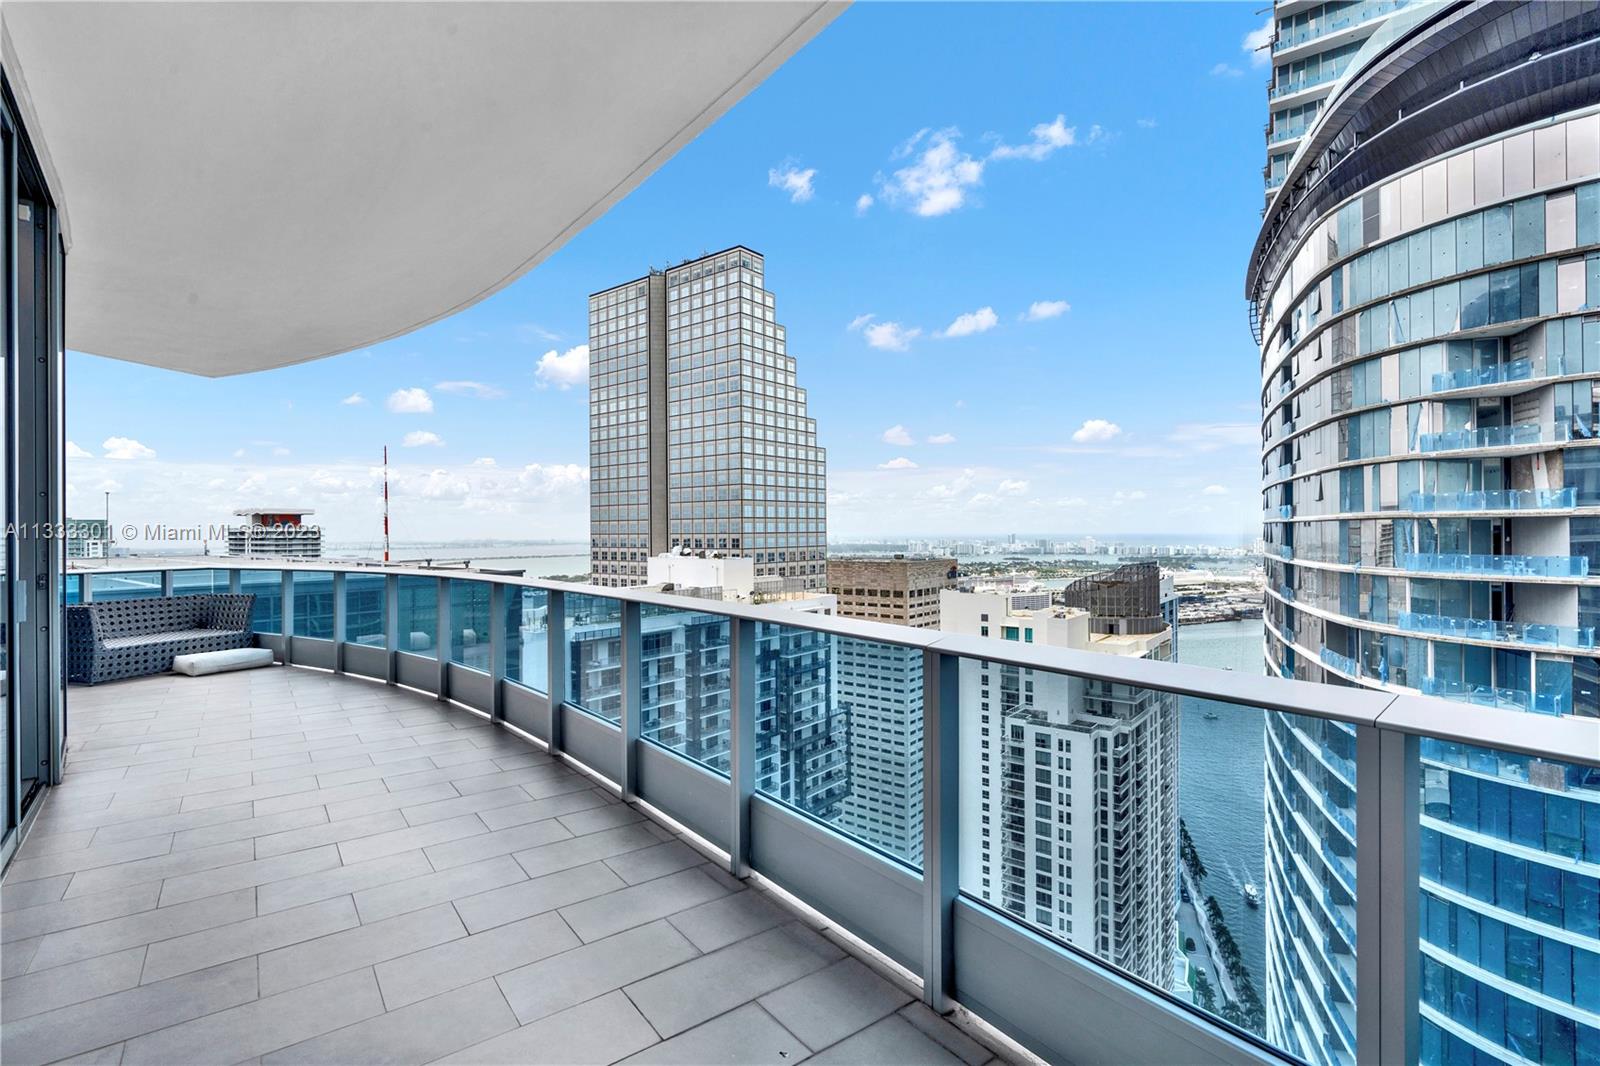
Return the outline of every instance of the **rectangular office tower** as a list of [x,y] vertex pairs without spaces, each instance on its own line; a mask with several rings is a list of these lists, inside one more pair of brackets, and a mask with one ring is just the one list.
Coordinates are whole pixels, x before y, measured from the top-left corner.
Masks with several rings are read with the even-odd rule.
[[821,591],[825,584],[825,461],[782,327],[776,323],[773,295],[764,288],[764,258],[738,245],[599,292],[590,297],[591,566],[595,584],[617,587],[647,583],[647,559],[675,548],[753,558],[759,593]]

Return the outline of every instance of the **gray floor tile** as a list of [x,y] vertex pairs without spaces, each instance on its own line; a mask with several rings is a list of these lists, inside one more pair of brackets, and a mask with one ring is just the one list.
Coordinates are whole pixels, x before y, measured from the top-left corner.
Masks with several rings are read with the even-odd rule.
[[613,801],[604,794],[589,786],[582,790],[566,793],[540,800],[534,800],[480,812],[479,815],[490,828],[497,831],[519,825],[543,820],[571,812],[609,805]]
[[968,1035],[950,1021],[936,1013],[924,1003],[914,1002],[902,1008],[897,1014],[946,1049],[960,1058],[969,1066],[981,1066],[995,1057],[991,1051]]
[[669,919],[701,952],[711,952],[737,941],[793,920],[796,916],[761,890],[751,888],[674,915]]
[[436,873],[374,887],[355,893],[355,901],[363,922],[368,923],[441,902],[452,900],[525,879],[526,875],[510,856],[502,856]]
[[287,945],[326,936],[359,924],[354,907],[348,896],[333,899],[182,936],[152,944],[146,958],[142,982],[146,983],[269,951]]
[[658,839],[636,824],[617,829],[594,833],[545,845],[516,853],[515,857],[529,875],[534,877],[564,869],[585,864],[659,843]]
[[357,863],[384,856],[488,833],[487,827],[473,814],[469,813],[456,817],[415,825],[344,841],[339,844],[339,852],[346,864]]
[[659,919],[727,894],[726,890],[698,869],[686,870],[562,908],[560,914],[584,941],[599,940],[625,929]]
[[866,1064],[891,1064],[895,1066],[910,1063],[925,1064],[929,1066],[965,1066],[962,1060],[897,1014],[890,1016],[813,1056],[810,1063],[843,1066],[862,1066]]
[[515,1028],[518,1023],[492,980],[487,980],[363,1021],[262,1057],[263,1066],[282,1064],[327,1064],[331,1066],[384,1066],[431,1061]]
[[315,788],[304,791],[295,791],[256,801],[255,807],[257,816],[311,806],[327,806],[331,809],[339,803],[353,801],[387,792],[381,781],[366,781],[328,788]]
[[168,908],[153,909],[93,924],[54,932],[44,936],[30,966],[30,971],[41,970],[139,945],[147,944],[251,918],[255,913],[255,889],[243,889],[236,892],[202,899]]
[[646,820],[642,812],[624,803],[560,816],[560,820],[576,837]]
[[38,906],[0,913],[0,941],[7,942],[107,920],[155,908],[162,882],[152,881],[126,889],[42,904]]
[[705,856],[681,841],[672,841],[607,859],[605,864],[630,884],[636,884],[704,864]]
[[[25,974],[43,938],[34,937],[12,941],[4,945],[0,952],[0,980],[5,980]],[[4,1004],[0,1004],[1,1011]]]
[[824,969],[785,986],[761,998],[760,1004],[787,1029],[814,1050],[829,1046],[890,1014],[911,1001],[911,997],[853,958],[846,958]]
[[146,948],[139,946],[122,951],[7,980],[0,984],[0,1019],[7,1025],[23,1018],[130,988],[138,984]]
[[174,850],[179,850],[246,838],[255,838],[257,842],[256,858],[264,858],[276,852],[263,853],[259,842],[267,835],[326,823],[326,813],[322,807],[308,807],[259,817],[247,815],[243,818],[185,830],[174,837]]
[[269,995],[415,952],[466,936],[466,931],[449,902],[262,953],[258,962],[262,995]]
[[447,1063],[473,1064],[477,1066],[562,1064],[566,1066],[603,1066],[654,1043],[658,1037],[622,992],[613,992],[465,1049],[439,1061]]
[[171,849],[172,839],[170,834],[139,839],[97,847],[50,853],[34,858],[25,857],[21,851],[6,870],[6,882],[16,884],[70,872],[85,871],[122,864],[134,860],[166,855]]
[[419,850],[390,856],[364,863],[341,866],[321,872],[262,885],[257,890],[258,913],[264,914],[427,874],[433,870],[423,853]]
[[416,825],[456,818],[461,815],[521,802],[526,799],[526,793],[515,787],[506,787],[485,792],[465,795],[401,809],[409,823]]
[[477,932],[624,888],[622,880],[601,863],[592,863],[457,899],[456,908],[470,932]]
[[370,970],[361,970],[274,996],[265,997],[128,1041],[123,1058],[124,1066],[149,1063],[154,1066],[215,1061],[217,1048],[225,1048],[232,1061],[284,1048],[382,1013],[381,998]]
[[821,938],[797,925],[787,925],[762,933],[626,987],[629,996],[663,1037],[669,1037],[819,969],[834,959]]
[[58,1060],[56,1066],[119,1066],[125,1045],[123,1041],[80,1054],[66,1059]]
[[15,883],[5,882],[0,884],[0,912],[29,908],[60,900],[71,880],[71,874],[61,874],[54,877]]
[[382,962],[375,969],[386,1004],[392,1010],[486,978],[492,977],[575,947],[581,943],[556,913],[546,913]]
[[243,840],[126,862],[113,866],[76,873],[65,894],[68,898],[127,888],[141,883],[253,860],[254,855],[253,841]]
[[[432,845],[423,849],[434,868],[441,870],[500,855],[507,855],[569,837],[570,833],[553,818],[488,833],[467,835],[460,839]],[[468,815],[481,826],[480,815]],[[446,822],[433,825],[447,825],[451,823]]]
[[274,882],[330,869],[341,865],[338,849],[332,844],[321,847],[245,862],[170,878],[164,881],[160,897],[160,906],[168,906],[241,888]]
[[499,976],[497,980],[513,1010],[524,1023],[544,1017],[601,994],[679,965],[695,957],[694,948],[665,922],[645,926],[529,964]]
[[399,810],[407,806],[416,806],[458,795],[448,783],[397,792],[384,791],[357,799],[335,802],[327,805],[329,820],[336,821],[388,810]]
[[[371,815],[334,822],[326,821],[326,808],[306,808],[320,817],[313,822],[309,822],[303,827],[280,832],[271,832],[256,837],[256,855],[261,858],[332,844],[405,827],[405,821],[398,811],[380,812]],[[286,812],[293,815],[305,812]]]
[[0,1056],[8,1066],[32,1066],[79,1054],[252,1000],[256,995],[256,971],[253,959],[241,961],[151,985],[137,987],[0,1026]]
[[653,1045],[623,1061],[632,1066],[783,1066],[803,1061],[810,1053],[805,1045],[756,1004],[746,1004],[663,1042]]

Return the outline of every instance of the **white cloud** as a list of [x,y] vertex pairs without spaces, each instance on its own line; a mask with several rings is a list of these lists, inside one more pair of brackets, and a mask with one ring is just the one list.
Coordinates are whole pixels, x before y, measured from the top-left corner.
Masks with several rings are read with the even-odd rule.
[[915,441],[903,425],[897,424],[882,432],[881,439],[884,443],[899,446],[912,446]]
[[355,392],[344,398],[340,401],[341,405],[350,406],[365,405],[367,402],[364,396],[359,392]]
[[123,437],[109,437],[102,444],[105,459],[123,461],[128,460],[153,459],[157,452],[134,439]]
[[1135,123],[1139,128],[1148,129],[1152,129],[1158,127],[1158,121],[1153,118],[1138,118]]
[[1070,304],[1063,300],[1046,300],[1031,303],[1025,315],[1027,321],[1039,321],[1058,317],[1070,310]]
[[864,215],[875,203],[874,197],[869,194],[862,193],[857,199],[855,203],[855,211],[858,216]]
[[918,469],[918,464],[906,457],[901,456],[879,465],[878,469],[889,470],[897,470]]
[[1227,495],[1229,491],[1225,486],[1218,484],[1209,484],[1202,490],[1202,494],[1208,496],[1218,496]]
[[1260,427],[1254,423],[1240,422],[1236,423],[1187,423],[1176,426],[1168,437],[1172,441],[1194,451],[1209,452],[1226,447],[1247,446],[1260,446]]
[[444,442],[442,438],[430,431],[413,431],[406,434],[402,441],[402,446],[409,448],[425,446],[442,446]]
[[1243,72],[1241,68],[1225,62],[1218,62],[1209,70],[1210,76],[1217,77],[1236,78],[1242,76]]
[[[1021,158],[1040,162],[1061,148],[1077,144],[1077,128],[1065,126],[1064,115],[1058,114],[1052,122],[1036,124],[1031,131],[1031,140],[1026,144],[1018,146],[999,145],[991,152],[990,159]],[[1095,126],[1095,138],[1099,136],[1099,127]]]
[[922,334],[922,330],[916,327],[910,328],[903,327],[899,322],[891,322],[872,323],[864,327],[864,334],[869,345],[875,349],[894,351],[907,351],[912,341]]
[[986,306],[975,311],[961,314],[943,331],[942,336],[951,338],[966,336],[987,331],[997,324],[998,318],[992,307]]
[[490,457],[480,457],[473,460],[471,465],[475,467],[497,467],[496,459]]
[[388,397],[386,405],[390,412],[401,414],[425,414],[433,412],[434,406],[430,395],[425,389],[418,387],[397,390]]
[[1257,67],[1264,67],[1269,63],[1271,56],[1271,44],[1274,33],[1274,16],[1269,13],[1263,25],[1245,35],[1241,44],[1242,50],[1249,54],[1251,65]]
[[1000,495],[1015,496],[1022,495],[1028,491],[1030,483],[1026,480],[1016,479],[1005,479],[1000,482],[997,491]]
[[1117,424],[1103,419],[1088,419],[1071,435],[1074,441],[1080,443],[1100,443],[1107,442],[1121,435],[1123,431]]
[[526,323],[516,326],[516,333],[519,340],[524,343],[534,343],[540,341],[551,342],[561,340],[561,335],[545,328],[536,323]]
[[858,314],[852,319],[847,328],[850,331],[856,331],[862,329],[876,317],[873,313]]
[[439,381],[434,387],[440,391],[449,393],[469,395],[482,399],[491,399],[503,397],[506,393],[497,386],[480,382],[467,380]]
[[554,386],[562,391],[586,383],[588,379],[589,361],[589,348],[587,344],[575,346],[562,353],[553,350],[547,351],[540,359],[534,372],[540,388]]
[[1118,490],[1113,493],[1111,502],[1113,506],[1118,506],[1125,503],[1139,501],[1145,499],[1147,495],[1143,490],[1136,490],[1126,491]]
[[809,201],[814,195],[813,180],[817,172],[815,168],[799,169],[792,163],[786,162],[781,168],[769,170],[769,186],[778,188],[789,194],[792,203],[803,203]]
[[952,434],[947,432],[938,434],[928,437],[926,443],[930,445],[946,445],[956,443],[956,437]]
[[895,158],[907,156],[921,146],[922,151],[910,165],[897,170],[887,179],[880,178],[880,194],[889,203],[906,208],[923,217],[936,217],[958,209],[965,204],[969,190],[981,183],[984,163],[958,147],[959,130],[950,128],[936,131],[924,130],[916,134],[897,151]]
[[75,444],[72,440],[67,440],[65,448],[65,454],[68,459],[90,459],[94,458],[92,453]]

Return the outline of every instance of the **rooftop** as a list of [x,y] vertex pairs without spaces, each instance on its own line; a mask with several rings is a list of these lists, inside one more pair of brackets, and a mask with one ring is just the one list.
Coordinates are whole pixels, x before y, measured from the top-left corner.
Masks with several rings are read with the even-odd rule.
[[158,677],[74,690],[67,769],[0,886],[5,1022],[0,1057],[16,1066],[83,1055],[95,1062],[197,1062],[219,1046],[233,1059],[306,1062],[849,1062],[988,1063],[992,1053],[857,957],[836,932],[799,916],[769,891],[732,878],[669,828],[508,729],[416,692],[290,666],[203,678]]

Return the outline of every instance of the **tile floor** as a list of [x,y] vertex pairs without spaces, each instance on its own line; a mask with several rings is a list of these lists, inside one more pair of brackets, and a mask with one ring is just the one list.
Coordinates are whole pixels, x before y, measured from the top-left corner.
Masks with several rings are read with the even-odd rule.
[[294,668],[278,667],[206,678],[158,677],[72,690],[66,781],[51,794],[0,887],[0,1059],[10,1066],[61,1061],[134,1064],[331,1063],[921,1063],[981,1066],[991,1054],[759,890],[733,879],[663,827],[525,741],[467,712],[405,690]]

